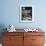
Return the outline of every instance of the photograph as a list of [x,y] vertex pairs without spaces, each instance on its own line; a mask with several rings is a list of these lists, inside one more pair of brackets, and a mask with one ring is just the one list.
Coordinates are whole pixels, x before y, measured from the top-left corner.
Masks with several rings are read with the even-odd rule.
[[32,22],[33,18],[33,10],[32,6],[28,6],[24,5],[26,6],[21,6],[20,9],[20,22]]

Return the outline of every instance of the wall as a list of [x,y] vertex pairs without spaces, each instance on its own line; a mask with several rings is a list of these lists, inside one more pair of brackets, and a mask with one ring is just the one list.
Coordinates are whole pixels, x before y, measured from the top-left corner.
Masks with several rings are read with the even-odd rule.
[[[24,1],[20,0],[1,0],[1,9],[0,22],[0,26],[2,24],[6,26],[10,24],[12,24],[17,28],[27,28],[31,27],[29,28],[34,27],[38,27],[40,25],[42,27],[46,27],[46,22],[43,20],[46,20],[46,12],[45,14],[46,10],[46,5],[45,7],[46,1],[44,0],[22,0]],[[30,23],[22,23],[19,21],[20,11],[20,5],[33,5],[34,7],[34,22]]]
[[[46,8],[45,3],[46,5],[46,0],[22,0],[24,1],[20,0],[1,0],[1,9],[0,22],[0,26],[2,24],[6,26],[10,24],[12,24],[17,28],[25,28],[34,27],[38,27],[40,24],[41,27],[45,27],[46,29],[46,20],[45,22],[46,18],[46,14],[45,11],[46,13]],[[33,5],[34,7],[34,22],[30,23],[22,23],[19,21],[20,11],[20,5]]]

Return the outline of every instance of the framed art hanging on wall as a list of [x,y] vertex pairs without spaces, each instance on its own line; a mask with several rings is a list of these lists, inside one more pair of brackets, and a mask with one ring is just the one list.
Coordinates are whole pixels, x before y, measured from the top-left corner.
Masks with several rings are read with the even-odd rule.
[[34,20],[34,7],[31,5],[21,5],[20,8],[20,22],[33,22]]

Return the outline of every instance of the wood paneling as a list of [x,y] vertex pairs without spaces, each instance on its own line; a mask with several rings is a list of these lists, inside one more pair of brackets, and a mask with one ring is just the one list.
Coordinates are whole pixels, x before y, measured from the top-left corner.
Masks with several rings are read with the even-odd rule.
[[44,46],[44,32],[27,32],[25,33],[24,34],[24,46]]
[[45,35],[44,34],[46,33],[42,32],[3,32],[3,40],[2,45],[5,46],[44,46],[44,40],[45,42],[44,37]]
[[10,33],[5,32],[7,33],[4,33],[3,40],[3,46],[23,46],[23,33],[15,33],[17,32],[13,33],[9,32]]

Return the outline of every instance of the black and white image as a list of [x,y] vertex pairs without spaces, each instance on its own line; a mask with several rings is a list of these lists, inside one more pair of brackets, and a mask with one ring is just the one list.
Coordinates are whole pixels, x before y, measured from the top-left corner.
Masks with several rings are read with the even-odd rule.
[[33,10],[32,6],[22,6],[21,9],[21,13],[19,14],[21,14],[20,18],[22,22],[32,22],[33,17],[33,13],[32,15]]

